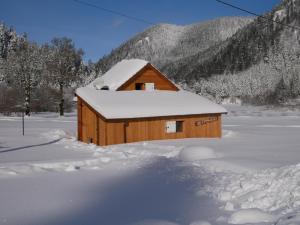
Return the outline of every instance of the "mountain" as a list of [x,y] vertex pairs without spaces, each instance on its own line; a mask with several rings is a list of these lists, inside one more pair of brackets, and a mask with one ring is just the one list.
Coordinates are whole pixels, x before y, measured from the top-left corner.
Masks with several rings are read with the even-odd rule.
[[245,102],[260,104],[265,104],[285,102],[289,99],[298,97],[300,93],[300,51],[299,36],[300,28],[295,30],[292,26],[300,26],[300,0],[284,0],[272,10],[264,15],[264,18],[253,18],[233,17],[221,18],[210,21],[184,26],[179,26],[167,24],[161,24],[150,28],[132,38],[98,61],[97,66],[104,72],[117,62],[125,58],[141,58],[149,61],[158,67],[170,78],[185,88],[212,98],[218,101],[222,101],[227,98],[239,98]]
[[141,58],[149,61],[160,68],[172,62],[191,56],[208,49],[212,46],[232,36],[237,30],[251,22],[253,18],[231,17],[225,17],[205,22],[184,26],[180,26],[169,24],[161,24],[151,27],[143,32],[138,34],[114,50],[108,55],[98,61],[98,66],[104,73],[113,65],[119,61],[126,58]]

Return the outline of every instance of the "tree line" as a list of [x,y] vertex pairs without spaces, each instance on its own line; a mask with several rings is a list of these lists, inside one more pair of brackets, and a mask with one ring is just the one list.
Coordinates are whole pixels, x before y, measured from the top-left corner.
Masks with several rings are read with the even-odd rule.
[[12,28],[8,28],[2,24],[0,26],[0,113],[8,114],[24,110],[26,115],[30,115],[31,112],[50,111],[56,111],[63,116],[65,111],[69,111],[72,107],[73,91],[78,86],[83,85],[90,76],[96,77],[98,73],[93,63],[89,61],[88,65],[83,62],[83,57],[84,53],[82,49],[77,49],[73,41],[69,38],[64,37],[60,38],[53,38],[51,42],[40,45],[34,42],[28,40],[27,35],[18,36]]

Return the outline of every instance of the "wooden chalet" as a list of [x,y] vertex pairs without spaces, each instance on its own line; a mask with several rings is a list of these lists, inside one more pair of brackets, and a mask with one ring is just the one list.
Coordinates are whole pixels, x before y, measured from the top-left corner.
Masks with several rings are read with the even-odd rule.
[[182,90],[169,80],[158,70],[152,65],[144,60],[136,59],[120,61],[106,73],[87,86],[76,90],[78,109],[78,140],[88,143],[93,143],[101,146],[133,142],[154,140],[184,138],[215,137],[221,137],[222,132],[221,115],[227,111],[224,108],[198,95]]

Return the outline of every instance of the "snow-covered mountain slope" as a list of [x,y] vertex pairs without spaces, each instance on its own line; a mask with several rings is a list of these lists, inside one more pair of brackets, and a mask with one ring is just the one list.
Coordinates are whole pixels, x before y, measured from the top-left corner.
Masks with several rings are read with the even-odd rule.
[[[274,8],[271,12],[264,15],[265,19],[261,18],[257,18],[251,23],[241,29],[226,41],[219,46],[211,48],[216,50],[216,52],[208,58],[202,61],[196,65],[192,64],[191,69],[188,73],[184,73],[187,77],[197,71],[197,77],[209,76],[213,74],[219,74],[225,72],[234,72],[243,71],[253,65],[255,65],[267,56],[270,58],[272,54],[278,53],[285,47],[289,48],[291,44],[298,45],[299,39],[299,30],[288,27],[287,26],[297,26],[300,22],[299,16],[300,6],[300,0],[284,0],[281,4]],[[288,25],[284,26],[274,22],[269,21],[275,20],[281,23]],[[193,63],[190,58],[184,63]],[[180,74],[173,74],[177,78]],[[193,58],[197,59],[200,57],[194,56]]]
[[168,24],[162,24],[156,25],[148,29],[132,38],[113,51],[108,55],[99,60],[98,65],[103,72],[107,71],[112,66],[122,59],[127,58],[140,58],[149,61],[160,68],[170,62],[184,58],[195,54],[201,52],[233,35],[236,31],[247,24],[252,21],[252,18],[234,17],[225,17],[209,21],[183,26]]

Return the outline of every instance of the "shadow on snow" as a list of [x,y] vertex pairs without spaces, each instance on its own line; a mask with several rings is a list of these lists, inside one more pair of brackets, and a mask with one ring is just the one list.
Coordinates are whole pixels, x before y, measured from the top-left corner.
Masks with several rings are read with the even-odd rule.
[[[190,223],[195,220],[215,220],[218,209],[213,200],[205,196],[197,197],[194,192],[203,186],[203,182],[195,172],[193,168],[175,159],[158,158],[158,159],[142,168],[136,170],[128,175],[124,175],[113,181],[107,182],[97,182],[97,171],[93,178],[87,178],[94,181],[94,185],[88,185],[89,181],[84,184],[86,177],[77,177],[78,182],[82,182],[83,188],[73,188],[73,195],[81,200],[74,201],[74,204],[60,212],[60,215],[48,215],[36,223],[31,223],[31,225],[49,225],[55,224],[66,225],[87,224],[91,225],[95,224],[112,225],[126,225],[149,219],[154,219],[165,220],[185,225]],[[67,183],[67,187],[71,186],[75,184]],[[71,174],[78,176],[81,172]],[[66,188],[64,183],[60,188]]]
[[[60,139],[56,139],[49,142],[37,144],[24,146],[13,148],[0,151],[0,153],[5,153],[15,151],[17,151],[29,148],[38,147],[48,145],[53,144],[61,140],[63,138],[58,138]],[[7,148],[5,147],[1,147],[0,145],[0,148]]]

